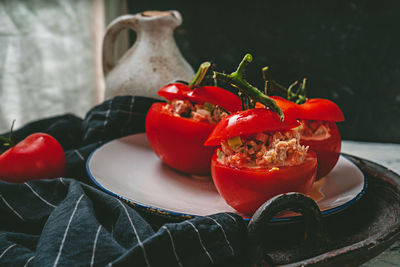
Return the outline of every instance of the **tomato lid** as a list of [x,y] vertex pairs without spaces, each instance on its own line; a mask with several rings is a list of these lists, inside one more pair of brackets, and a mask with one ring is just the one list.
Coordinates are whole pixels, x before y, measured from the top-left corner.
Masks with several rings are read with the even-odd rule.
[[308,99],[304,104],[300,105],[302,109],[301,114],[302,112],[302,119],[318,120],[329,121],[344,121],[344,116],[340,108],[333,102],[326,99],[314,98],[312,99]]
[[207,146],[218,146],[222,140],[226,140],[233,137],[263,132],[278,131],[283,131],[291,129],[300,125],[295,119],[285,115],[285,120],[281,122],[279,115],[271,110],[263,108],[256,108],[234,113],[225,117],[217,124],[204,144]]
[[242,107],[242,103],[239,97],[232,93],[226,90],[219,87],[213,86],[204,86],[193,89],[189,88],[187,85],[179,83],[172,83],[174,84],[169,84],[161,88],[158,93],[160,96],[164,97],[168,100],[172,100],[176,99],[181,100],[189,100],[196,103],[201,104],[207,102],[216,105],[220,106],[229,112],[233,112],[240,111]]
[[168,100],[172,100],[176,99],[183,100],[187,100],[187,93],[192,90],[186,85],[182,83],[172,83],[164,86],[158,91],[158,95],[162,96]]
[[333,102],[327,99],[315,98],[307,99],[306,103],[300,104],[300,105],[278,96],[271,96],[271,98],[275,100],[276,104],[281,108],[283,113],[293,117],[297,119],[318,120],[325,121],[344,121],[344,117],[342,112],[338,106]]

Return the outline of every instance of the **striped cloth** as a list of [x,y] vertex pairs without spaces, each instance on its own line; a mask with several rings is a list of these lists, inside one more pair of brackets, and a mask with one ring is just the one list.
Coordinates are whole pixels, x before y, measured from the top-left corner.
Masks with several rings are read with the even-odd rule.
[[17,142],[33,132],[39,131],[49,133],[59,140],[66,152],[67,162],[67,178],[60,178],[49,180],[40,180],[19,184],[0,182],[0,266],[242,266],[246,261],[246,227],[240,216],[229,213],[222,213],[193,219],[178,223],[167,223],[158,228],[147,221],[134,209],[118,199],[95,188],[87,176],[85,170],[85,162],[90,153],[104,142],[127,135],[144,131],[144,123],[146,112],[154,100],[139,97],[121,96],[105,102],[89,111],[83,120],[70,114],[41,120],[28,124],[14,133],[14,138]]

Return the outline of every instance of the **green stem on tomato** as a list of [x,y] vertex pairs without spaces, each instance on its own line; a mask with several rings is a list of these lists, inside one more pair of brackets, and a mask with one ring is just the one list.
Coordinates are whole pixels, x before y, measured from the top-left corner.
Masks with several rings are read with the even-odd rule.
[[13,128],[15,123],[15,120],[13,120],[12,123],[8,138],[6,137],[0,136],[0,141],[4,143],[1,144],[2,148],[0,150],[0,154],[2,153],[10,147],[13,146],[12,137]]
[[268,66],[262,68],[262,73],[265,84],[264,87],[264,93],[266,96],[270,92],[272,84],[270,81],[271,81],[271,75]]
[[218,87],[218,80],[213,78],[213,83],[215,87]]
[[298,81],[296,81],[290,85],[287,90],[287,98],[288,100],[292,100],[296,97],[296,93],[294,93],[293,94],[292,89],[297,85]]
[[281,109],[276,105],[275,101],[264,94],[258,89],[250,84],[244,79],[243,74],[245,67],[252,61],[252,57],[250,54],[246,54],[243,59],[240,63],[236,71],[230,74],[226,74],[214,71],[214,78],[228,83],[235,87],[239,89],[239,91],[248,97],[254,103],[257,101],[264,105],[273,111],[279,114],[279,116],[283,122],[284,116]]
[[272,84],[272,88],[275,90],[277,90],[283,93],[287,94],[287,88],[273,80],[268,81]]
[[207,72],[211,65],[211,63],[209,62],[205,62],[201,64],[197,72],[191,82],[190,82],[188,86],[191,88],[193,88],[198,87],[203,80]]
[[305,103],[307,99],[306,94],[306,78],[304,78],[302,83],[299,86],[295,93],[291,90],[298,84],[298,80],[293,83],[287,88],[280,84],[274,80],[271,79],[271,76],[269,72],[269,68],[267,67],[262,68],[263,76],[266,86],[268,85],[268,91],[269,93],[270,89],[275,89],[280,91],[287,95],[287,99],[296,103],[297,104],[301,104]]
[[9,146],[10,145],[10,141],[9,138],[8,138],[1,136],[0,137],[0,141],[4,142],[1,144],[4,146]]
[[303,78],[303,81],[301,85],[300,86],[300,93],[298,95],[298,99],[296,101],[297,104],[301,104],[306,102],[307,98],[306,97],[306,78]]
[[[295,94],[290,91],[290,87],[289,85],[289,89],[275,81],[276,80],[272,80],[269,67],[267,66],[263,68],[262,67],[263,78],[265,82],[269,84],[268,91],[269,92],[272,90],[276,90],[286,94],[288,99],[293,99],[291,98],[295,97]],[[290,86],[294,86],[294,84],[297,84],[297,80],[295,83]]]

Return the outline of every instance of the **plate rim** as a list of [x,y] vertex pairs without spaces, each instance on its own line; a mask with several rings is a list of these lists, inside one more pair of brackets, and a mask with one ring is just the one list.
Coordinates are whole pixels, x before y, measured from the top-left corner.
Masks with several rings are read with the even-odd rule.
[[[105,142],[93,150],[88,157],[85,164],[86,172],[90,180],[98,187],[103,191],[126,202],[128,204],[145,210],[151,213],[157,213],[157,215],[168,217],[179,217],[183,219],[189,219],[193,218],[202,217],[202,215],[186,214],[187,213],[173,211],[145,204],[135,201],[127,197],[115,193],[101,185],[91,173],[89,165],[95,153],[104,146],[110,143],[134,136],[139,135],[146,135],[146,133],[138,133],[118,138]],[[343,157],[358,169],[362,173],[363,177],[363,187],[359,193],[350,200],[336,207],[332,208],[322,211],[320,209],[321,215],[325,217],[342,211],[349,207],[360,199],[365,193],[368,186],[368,183],[366,175],[363,172],[356,164],[345,156],[348,154],[340,153],[340,157]],[[303,215],[294,215],[296,216],[282,217],[275,217],[270,220],[270,222],[277,223],[297,221],[301,219]],[[250,222],[251,218],[244,217],[238,213],[234,213],[242,217],[242,219]]]

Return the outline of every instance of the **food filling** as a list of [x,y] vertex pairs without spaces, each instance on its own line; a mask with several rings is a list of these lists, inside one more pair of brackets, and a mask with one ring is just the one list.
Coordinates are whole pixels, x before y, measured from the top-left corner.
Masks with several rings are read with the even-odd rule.
[[253,138],[246,139],[239,137],[235,137],[221,142],[221,149],[217,150],[218,161],[223,164],[235,167],[239,167],[258,168],[256,167],[269,168],[283,166],[291,166],[300,164],[305,160],[309,146],[300,145],[300,134],[296,129],[284,132],[259,133]]
[[330,129],[328,123],[323,121],[307,120],[302,120],[300,121],[301,125],[298,129],[299,129],[301,135],[301,139],[306,140],[322,140],[326,139],[330,137]]
[[207,102],[203,104],[194,104],[190,101],[186,100],[172,100],[167,103],[164,107],[165,110],[171,113],[175,116],[189,118],[193,119],[194,121],[205,122],[215,124],[221,120],[221,119],[229,114],[220,107]]

